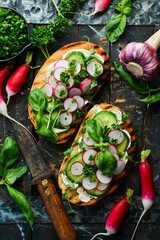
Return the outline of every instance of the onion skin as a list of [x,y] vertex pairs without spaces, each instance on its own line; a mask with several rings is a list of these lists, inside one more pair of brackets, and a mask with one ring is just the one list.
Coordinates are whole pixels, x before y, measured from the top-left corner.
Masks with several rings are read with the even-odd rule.
[[156,50],[156,49],[146,43],[136,42],[132,42],[128,44],[122,49],[122,50],[119,55],[119,61],[122,65],[125,70],[128,71],[130,71],[129,70],[126,65],[130,63],[136,63],[138,67],[138,64],[142,69],[142,73],[139,71],[135,72],[131,71],[134,76],[138,79],[146,80],[150,80],[155,78],[158,76],[160,68],[158,57]]

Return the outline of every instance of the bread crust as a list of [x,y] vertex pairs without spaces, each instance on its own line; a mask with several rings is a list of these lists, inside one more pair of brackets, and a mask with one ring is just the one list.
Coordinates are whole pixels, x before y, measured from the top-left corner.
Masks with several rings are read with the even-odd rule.
[[[31,91],[36,87],[40,88],[44,85],[44,81],[47,81],[46,72],[47,69],[51,63],[61,59],[65,53],[71,50],[78,49],[84,49],[89,51],[91,49],[90,48],[94,47],[96,53],[100,55],[104,59],[104,63],[105,69],[106,70],[98,81],[98,86],[94,88],[94,92],[98,92],[103,82],[107,76],[107,71],[110,67],[110,62],[108,54],[105,52],[103,48],[96,44],[90,43],[83,41],[79,41],[81,42],[77,42],[69,44],[61,48],[50,56],[40,69],[33,82],[31,89]],[[83,118],[84,117],[81,117],[76,119],[76,120],[70,129],[65,132],[58,134],[57,143],[58,144],[66,142],[73,134],[81,122]],[[29,116],[36,130],[36,121],[34,117],[33,116],[33,110],[29,103],[28,106],[28,110]],[[88,111],[87,110],[89,106],[84,107],[84,111]]]
[[[128,161],[127,165],[126,165],[125,169],[120,175],[114,176],[111,182],[111,185],[108,191],[103,195],[97,198],[95,198],[91,199],[88,203],[83,202],[79,199],[79,195],[76,191],[75,189],[70,189],[66,188],[64,183],[63,182],[61,175],[62,174],[66,164],[77,152],[78,154],[78,150],[73,150],[73,151],[70,156],[66,156],[63,161],[60,168],[58,178],[58,184],[63,193],[68,192],[68,198],[71,203],[82,206],[85,205],[92,205],[96,203],[100,200],[104,198],[114,192],[128,173],[132,164],[132,161]],[[131,121],[132,120],[128,119],[120,126],[124,129],[128,131],[131,136],[131,145],[129,149],[128,150],[128,154],[132,156],[134,153],[136,146],[136,137],[133,132],[135,131],[131,125]],[[98,107],[102,108],[103,110],[116,109],[120,111],[122,111],[121,109],[115,106],[107,104],[108,103],[102,103],[96,105],[90,110],[86,116],[83,121],[87,121],[87,119],[92,117],[96,112],[95,108]],[[78,139],[80,137],[81,129],[83,128],[82,123],[77,134],[74,141]],[[75,148],[75,149],[79,146],[73,142],[71,148]]]

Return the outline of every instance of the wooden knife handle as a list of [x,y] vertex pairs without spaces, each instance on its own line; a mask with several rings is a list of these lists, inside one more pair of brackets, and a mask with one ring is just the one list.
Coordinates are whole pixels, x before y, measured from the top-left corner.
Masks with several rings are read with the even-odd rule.
[[57,234],[60,240],[76,240],[76,233],[74,229],[70,219],[65,208],[61,199],[54,185],[52,178],[46,179],[48,178],[42,180],[38,180],[37,183],[37,187],[42,198],[48,213],[53,224]]

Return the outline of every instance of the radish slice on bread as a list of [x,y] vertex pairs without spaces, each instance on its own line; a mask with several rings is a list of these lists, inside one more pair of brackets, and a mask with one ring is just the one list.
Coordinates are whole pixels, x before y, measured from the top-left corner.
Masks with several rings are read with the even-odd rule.
[[94,164],[95,166],[94,157],[96,155],[97,151],[93,149],[89,149],[85,151],[82,156],[82,159],[85,164],[93,166]]
[[79,176],[82,175],[83,171],[83,169],[84,165],[80,162],[76,161],[78,162],[75,162],[71,165],[70,170],[71,174],[75,176]]
[[111,143],[109,147],[105,147],[107,150],[113,154],[117,154],[117,150],[115,146],[112,144]]
[[71,113],[67,114],[67,112],[63,113],[61,113],[60,116],[60,122],[62,126],[69,126],[72,122],[73,118]]
[[44,89],[44,91],[47,97],[52,97],[54,94],[54,89],[51,84],[45,84]]
[[96,189],[100,191],[104,191],[106,188],[107,190],[108,184],[103,184],[99,182],[96,188]]
[[124,138],[124,134],[121,130],[113,129],[115,130],[111,130],[108,134],[108,135],[110,139],[109,138],[110,143],[111,143],[116,140],[116,144],[119,144],[123,142]]
[[80,73],[82,69],[81,63],[80,62],[76,60],[71,60],[74,61],[75,61],[76,66],[75,71],[73,75],[76,75]]
[[77,111],[78,105],[75,99],[71,98],[67,98],[64,102],[63,107],[64,105],[64,109],[68,110],[70,112],[74,112],[76,109]]
[[115,172],[112,174],[117,175],[118,175],[122,173],[124,169],[126,164],[125,163],[124,161],[120,160],[117,162],[117,166]]
[[80,96],[77,95],[73,96],[73,100],[74,98],[77,102],[78,106],[78,108],[83,108],[85,104],[85,102],[83,98]]
[[97,143],[91,138],[87,132],[86,131],[83,138],[83,142],[88,146],[92,146]]
[[72,97],[78,95],[79,97],[82,93],[81,89],[77,88],[78,87],[74,87],[70,89],[69,92],[69,97]]
[[84,177],[82,180],[82,185],[84,189],[89,191],[95,189],[97,186],[98,182],[93,180],[92,182],[90,178],[91,177]]
[[48,83],[52,85],[52,87],[54,87],[55,88],[58,84],[58,80],[55,79],[53,75],[51,75],[48,79]]
[[88,74],[92,76],[92,77],[96,77],[100,76],[103,72],[103,68],[102,64],[97,61],[90,61],[87,65],[86,69],[87,69]]
[[65,71],[66,69],[63,67],[59,67],[55,69],[54,74],[54,78],[59,81],[60,81],[60,77],[61,73]]
[[90,89],[91,87],[92,81],[88,78],[87,78],[83,80],[80,85],[80,90],[81,88],[82,92],[86,94]]
[[66,86],[62,84],[58,84],[55,89],[55,92],[54,93],[57,98],[63,99],[67,97],[68,93]]
[[96,171],[96,176],[97,180],[98,180],[103,184],[107,184],[112,180],[112,176],[110,177],[106,175],[102,175],[104,174],[99,170]]
[[60,59],[62,60],[57,61],[54,66],[54,70],[60,67],[62,67],[66,69],[70,68],[69,67],[69,61],[65,59]]

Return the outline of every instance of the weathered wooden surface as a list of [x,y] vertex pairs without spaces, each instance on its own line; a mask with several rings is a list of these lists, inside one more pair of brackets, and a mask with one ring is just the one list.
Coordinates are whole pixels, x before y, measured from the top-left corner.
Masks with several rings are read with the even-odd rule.
[[[144,96],[136,93],[123,83],[116,72],[112,63],[110,73],[103,86],[95,98],[95,103],[106,102],[114,104],[121,108],[128,114],[132,121],[137,137],[137,147],[135,160],[139,162],[140,152],[143,148],[148,148],[152,150],[149,160],[153,169],[156,191],[156,200],[154,206],[151,208],[143,219],[138,229],[135,240],[149,240],[154,239],[158,240],[160,235],[160,202],[159,198],[160,192],[160,166],[159,161],[160,151],[159,144],[160,128],[159,103],[151,105],[147,109],[147,106],[138,100]],[[43,203],[39,196],[36,188],[31,185],[31,176],[29,172],[23,179],[15,184],[15,187],[24,193],[28,198],[34,213],[36,222],[33,233],[25,218],[16,205],[13,203],[8,194],[5,187],[0,186],[0,239],[3,240],[40,240],[46,240],[46,235],[48,240],[52,239],[57,240],[57,236],[46,211]],[[94,206],[83,207],[73,206],[74,210],[79,212],[76,214],[69,214],[78,236],[78,240],[89,240],[96,232],[104,232],[104,226],[106,218],[111,208],[124,194],[128,187],[133,188],[134,192],[133,202],[137,204],[131,207],[127,216],[118,233],[107,238],[111,240],[120,239],[130,240],[130,239],[136,223],[142,211],[141,198],[141,190],[138,169],[138,165],[132,167],[131,171],[126,179],[116,191],[113,195],[103,200]],[[144,41],[157,29],[152,26],[127,26],[125,32],[118,42],[113,44],[109,43],[105,35],[105,25],[89,25],[74,25],[72,29],[67,31],[62,39],[60,39],[49,48],[50,53],[69,43],[76,41],[83,40],[83,35],[89,36],[92,42],[101,45],[109,54],[112,62],[118,59],[118,53],[124,45],[131,41]],[[23,123],[26,127],[34,132],[28,117],[27,106],[27,100],[34,77],[38,70],[31,70],[27,80],[21,92],[12,98],[8,107],[10,115]],[[51,158],[48,154],[43,152],[44,158],[49,164],[51,169],[57,173],[63,156],[63,152],[70,146],[74,137],[66,143],[58,146],[51,143],[39,137],[39,144],[53,155]],[[7,136],[15,137],[13,129],[9,121],[0,115],[0,148]],[[34,58],[32,65],[44,64],[45,59],[37,48],[34,51]],[[152,4],[152,9],[157,3],[157,15],[158,13],[159,1],[145,1],[147,5]],[[25,58],[25,53],[16,62],[15,68],[20,65]],[[24,157],[21,155],[18,165],[25,165]],[[64,202],[66,208],[69,213],[69,208],[68,203]],[[153,84],[158,86],[159,77]],[[145,22],[139,22],[145,24],[150,24],[150,20]],[[144,2],[138,3],[135,0],[134,4],[144,4]],[[102,236],[98,238],[101,240],[106,238]],[[154,17],[152,24],[155,24]],[[156,21],[160,21],[157,16]],[[8,4],[9,0],[4,2]],[[110,8],[114,8],[112,4]],[[6,100],[5,90],[4,95]]]

